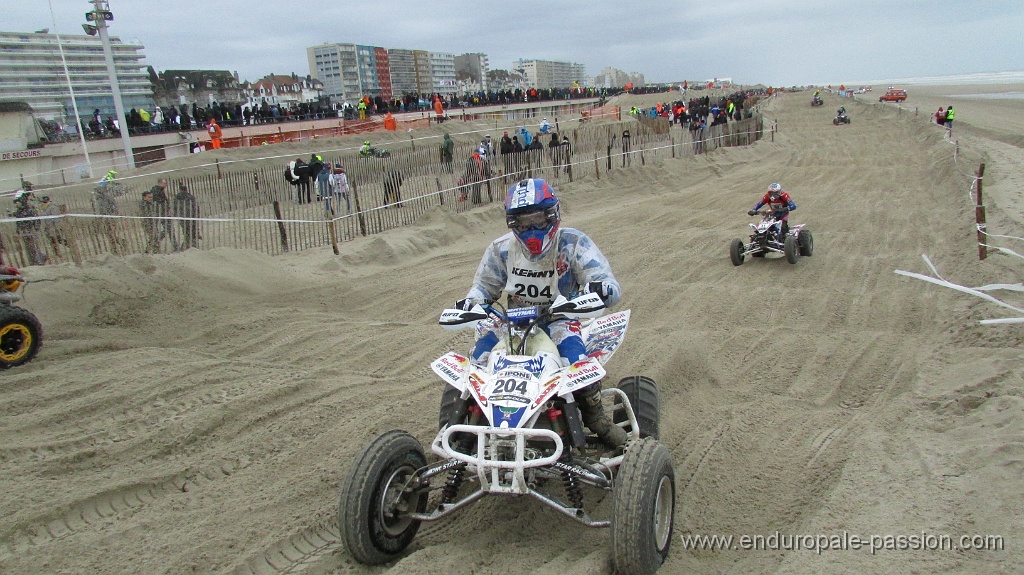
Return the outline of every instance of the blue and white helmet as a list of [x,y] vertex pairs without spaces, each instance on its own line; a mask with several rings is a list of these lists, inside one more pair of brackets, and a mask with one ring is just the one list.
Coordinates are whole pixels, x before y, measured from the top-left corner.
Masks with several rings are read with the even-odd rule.
[[554,242],[560,223],[559,201],[555,195],[554,188],[543,179],[525,179],[509,187],[505,200],[506,223],[517,239],[527,250],[531,256],[538,257],[544,255]]

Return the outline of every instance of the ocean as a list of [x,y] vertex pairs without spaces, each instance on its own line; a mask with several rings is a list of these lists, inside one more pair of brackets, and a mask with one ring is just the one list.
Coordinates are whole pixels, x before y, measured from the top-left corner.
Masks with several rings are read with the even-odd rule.
[[1020,83],[1024,83],[1024,71],[1006,71],[1004,72],[990,72],[937,76],[927,76],[891,79],[880,79],[864,81],[852,81],[844,82],[846,86],[876,85],[954,85]]

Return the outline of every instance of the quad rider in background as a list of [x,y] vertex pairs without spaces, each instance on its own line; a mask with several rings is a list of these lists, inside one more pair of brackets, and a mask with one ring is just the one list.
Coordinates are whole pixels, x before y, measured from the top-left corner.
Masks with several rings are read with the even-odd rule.
[[777,241],[783,241],[789,230],[788,221],[789,212],[798,208],[790,196],[782,187],[779,183],[773,183],[768,186],[767,192],[748,214],[752,216],[757,214],[760,208],[767,205],[771,211],[772,215],[781,222],[781,230]]

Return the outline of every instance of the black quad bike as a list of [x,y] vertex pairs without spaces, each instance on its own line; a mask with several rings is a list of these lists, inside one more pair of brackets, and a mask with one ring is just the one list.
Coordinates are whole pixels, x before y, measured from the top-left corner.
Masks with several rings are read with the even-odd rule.
[[24,283],[24,279],[14,267],[0,266],[0,370],[23,365],[35,357],[42,344],[42,326],[38,319],[29,311],[14,304],[23,298],[17,293]]

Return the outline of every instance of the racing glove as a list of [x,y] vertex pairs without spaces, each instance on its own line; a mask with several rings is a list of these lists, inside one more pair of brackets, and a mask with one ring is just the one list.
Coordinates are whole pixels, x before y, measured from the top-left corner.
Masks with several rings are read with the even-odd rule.
[[470,311],[476,303],[474,299],[468,298],[456,301],[455,308],[464,311]]
[[747,212],[749,216],[753,216],[757,214],[758,213],[757,210],[750,210]]
[[600,281],[593,281],[588,283],[585,289],[585,293],[593,293],[598,295],[603,301],[607,301],[612,294],[612,286],[606,282]]

